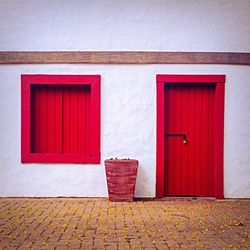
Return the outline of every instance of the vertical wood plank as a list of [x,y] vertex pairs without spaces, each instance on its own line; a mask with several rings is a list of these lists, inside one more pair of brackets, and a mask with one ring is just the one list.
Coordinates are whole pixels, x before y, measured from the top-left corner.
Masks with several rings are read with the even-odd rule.
[[203,183],[201,189],[202,196],[204,196],[208,195],[209,184],[208,179],[208,170],[207,172],[208,166],[208,156],[210,149],[210,148],[207,142],[208,142],[208,117],[209,113],[208,106],[208,95],[210,91],[210,84],[209,86],[208,84],[207,89],[203,88],[203,109],[202,116],[203,128],[202,139],[201,137],[203,147],[202,150],[202,173],[201,179],[202,177]]
[[197,152],[196,156],[198,159],[198,163],[197,167],[198,171],[198,178],[196,178],[197,187],[196,191],[198,196],[202,196],[202,187],[205,183],[204,184],[202,178],[203,166],[204,168],[203,161],[203,148],[204,146],[202,142],[204,130],[203,126],[202,115],[204,111],[203,102],[204,95],[203,90],[203,86],[199,86],[198,90],[199,92],[198,96],[197,97],[199,101],[199,111],[197,114],[197,121],[196,119],[197,125],[197,132],[196,137],[197,135],[197,141],[199,146],[199,150]]
[[91,85],[91,96],[90,100],[91,106],[91,150],[92,153],[90,155],[94,157],[95,157],[98,162],[100,161],[100,157],[101,135],[100,125],[101,121],[101,97],[100,93],[101,93],[100,77],[101,76],[97,77],[95,83]]
[[[193,128],[194,124],[193,121],[195,120],[194,115],[194,111],[192,112],[190,112],[190,107],[194,107],[194,101],[195,103],[193,96],[193,86],[192,84],[190,85],[189,83],[187,94],[186,112],[187,126],[186,130],[187,136],[187,143],[186,147],[187,151],[187,156],[186,158],[187,164],[192,161],[194,153],[194,132]],[[186,175],[188,179],[186,189],[188,194],[192,194],[193,178],[192,180],[193,174],[191,170],[190,172],[188,167]]]
[[31,154],[31,144],[30,146],[31,140],[31,136],[30,132],[31,126],[31,111],[30,113],[31,105],[31,101],[30,97],[31,91],[31,85],[29,79],[29,77],[22,75],[21,78],[21,162],[24,163],[29,162],[30,152]]
[[202,151],[203,147],[202,142],[203,130],[202,123],[203,103],[203,93],[202,88],[200,85],[197,89],[197,94],[196,98],[198,99],[198,104],[196,116],[196,133],[197,149],[196,153],[197,163],[196,168],[197,174],[195,179],[196,187],[195,191],[197,196],[201,196],[201,194],[202,178],[201,180],[203,164],[202,159]]
[[[174,156],[169,154],[172,147],[173,150],[175,146],[174,143],[174,138],[170,137],[165,137],[165,141],[167,142],[167,146],[165,148],[165,161],[167,186],[167,190],[166,190],[170,195],[174,193],[175,192],[175,167]],[[173,123],[175,119],[174,117],[175,115],[175,105],[173,101],[173,97],[174,91],[173,93],[173,88],[171,87],[166,86],[165,107],[165,133],[171,133],[172,130],[173,132],[174,127]],[[171,180],[172,177],[174,180]]]
[[223,185],[224,181],[223,174],[223,163],[224,141],[224,102],[225,84],[222,82],[220,82],[216,84],[215,96],[215,123],[214,144],[214,151],[215,155],[214,160],[215,167],[214,168],[214,185],[215,197],[220,199],[224,198],[224,192]]
[[197,138],[197,134],[196,130],[197,126],[196,124],[197,114],[197,109],[199,104],[197,98],[197,89],[195,85],[194,85],[192,93],[194,100],[194,105],[193,110],[194,114],[193,119],[194,117],[193,124],[193,146],[194,148],[192,158],[193,165],[192,163],[190,171],[191,172],[192,178],[192,193],[194,193],[196,189],[196,182],[195,182],[197,171],[197,159],[196,152],[198,152],[199,148],[198,149]]
[[94,129],[91,127],[92,111],[91,99],[90,92],[86,92],[85,95],[85,127],[86,145],[86,152],[89,153],[92,151],[92,147],[91,143],[92,137],[92,131],[94,135],[95,131],[91,130]]
[[[188,124],[188,108],[187,108],[189,104],[188,85],[185,85],[185,88],[182,88],[182,98],[181,96],[182,102],[182,118],[183,124],[181,133],[186,134],[188,138],[189,137]],[[183,179],[182,186],[182,194],[185,195],[185,192],[188,192],[188,188],[189,180],[187,164],[188,163],[187,158],[187,156],[188,144],[183,144],[183,141],[181,142],[182,146],[182,152],[183,156],[182,159],[182,163],[181,163],[184,167],[183,171],[182,172],[182,181]]]
[[50,153],[54,153],[55,151],[55,87],[53,86],[48,86],[47,89],[47,93],[48,97],[47,98],[48,107],[48,111],[47,118],[48,128],[47,137],[48,135],[47,144],[48,142],[47,148],[47,152]]
[[64,86],[63,91],[63,153],[70,153],[70,129],[71,131],[70,122],[70,89],[68,86]]
[[74,85],[70,87],[71,91],[70,89],[70,152],[73,153],[77,153],[78,149],[78,112],[79,114],[78,107],[78,98],[79,86],[74,86]]
[[39,134],[40,140],[39,138],[40,143],[39,150],[37,153],[47,153],[48,137],[48,98],[47,87],[46,85],[42,85],[39,91],[40,92],[39,107],[38,115],[40,116],[40,129]]
[[210,187],[209,191],[211,196],[214,196],[214,122],[215,114],[214,110],[215,96],[215,87],[214,85],[213,90],[210,94],[209,111],[209,142],[210,148],[209,167],[209,179]]
[[165,128],[164,119],[164,82],[159,82],[158,79],[158,75],[157,78],[157,141],[156,156],[157,164],[156,169],[157,167],[156,176],[156,194],[158,198],[164,197],[164,170],[165,172],[164,165],[164,136],[164,126]]
[[[175,194],[177,191],[180,195],[181,179],[180,158],[182,157],[180,153],[180,138],[178,137],[173,137],[174,143],[174,162],[175,184],[174,182],[175,190]],[[174,98],[173,96],[175,110],[174,113],[174,120],[173,118],[174,123],[173,132],[176,133],[180,133],[180,127],[181,123],[180,118],[181,120],[180,114],[181,116],[180,107],[181,105],[180,90],[177,84],[174,87]]]
[[201,196],[205,196],[209,194],[207,193],[206,192],[207,187],[208,183],[208,180],[207,182],[208,176],[206,175],[207,161],[205,153],[206,155],[207,150],[209,150],[208,146],[206,142],[207,132],[207,126],[206,119],[208,114],[208,110],[206,108],[206,100],[207,92],[209,91],[209,87],[206,83],[205,85],[201,86],[201,92],[202,90],[201,97],[201,109],[202,111],[200,115],[201,117],[200,121],[201,131],[200,144],[201,142],[201,155],[200,174],[200,184],[201,186],[199,187]]
[[[178,158],[180,158],[180,173],[182,181],[181,180],[180,187],[180,191],[181,195],[184,195],[186,191],[184,188],[186,184],[187,179],[186,176],[186,170],[187,168],[185,160],[185,146],[187,146],[183,144],[183,138],[181,137],[179,137],[179,144],[178,142],[179,148],[180,156],[183,156]],[[186,84],[183,88],[179,85],[178,87],[180,88],[180,123],[182,124],[178,125],[181,127],[179,129],[180,133],[185,134],[186,134],[186,121],[184,112],[185,98],[186,98],[185,94]]]
[[86,113],[86,95],[89,89],[83,86],[81,89],[80,88],[78,99],[79,97],[78,106],[79,104],[78,113],[78,135],[78,153],[86,153],[86,118],[87,120]]
[[62,153],[62,137],[63,119],[63,112],[62,114],[63,108],[62,90],[62,86],[57,86],[55,90],[55,153],[60,154]]
[[[167,150],[169,146],[169,144],[167,139],[168,138],[164,136],[164,152],[165,156],[164,167],[166,171],[164,173],[165,184],[164,187],[164,194],[168,192],[169,192],[170,188],[168,180],[168,167],[167,156]],[[166,118],[167,120],[168,114],[168,109],[167,109],[169,104],[168,102],[169,98],[168,97],[168,93],[169,93],[167,89],[165,89],[164,92],[164,108],[165,112],[164,119],[165,126],[164,129],[164,134],[168,129],[168,124]]]
[[31,152],[34,153],[39,152],[40,142],[40,119],[39,110],[40,96],[39,87],[37,86],[32,86],[31,89]]
[[[171,168],[172,164],[171,159],[173,158],[168,155],[169,149],[169,148],[171,145],[171,138],[167,137],[163,137],[165,138],[165,170],[166,168],[165,175],[165,181],[166,179],[165,186],[165,194],[173,192],[173,182],[171,181],[169,181],[169,176],[173,176],[172,167]],[[170,88],[167,88],[166,86],[165,91],[165,118],[164,116],[165,124],[165,133],[166,133],[171,130],[170,129],[169,125],[170,127],[169,117],[171,117],[171,111],[173,106],[171,106],[170,99]]]

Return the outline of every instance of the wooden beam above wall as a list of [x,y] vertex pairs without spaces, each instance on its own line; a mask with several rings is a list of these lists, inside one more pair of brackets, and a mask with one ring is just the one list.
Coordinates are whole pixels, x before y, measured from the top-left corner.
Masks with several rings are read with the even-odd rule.
[[250,53],[226,52],[155,52],[147,51],[149,52],[135,51],[0,51],[0,64],[220,64],[243,65],[250,65]]

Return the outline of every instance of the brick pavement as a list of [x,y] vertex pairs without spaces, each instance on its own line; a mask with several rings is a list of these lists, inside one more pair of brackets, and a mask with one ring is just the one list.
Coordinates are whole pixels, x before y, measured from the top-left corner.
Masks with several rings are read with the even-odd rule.
[[153,200],[145,201],[112,203],[105,199],[73,198],[54,198],[40,199],[18,198],[0,198],[0,249],[105,249],[109,250],[122,249],[188,249],[250,249],[250,200]]

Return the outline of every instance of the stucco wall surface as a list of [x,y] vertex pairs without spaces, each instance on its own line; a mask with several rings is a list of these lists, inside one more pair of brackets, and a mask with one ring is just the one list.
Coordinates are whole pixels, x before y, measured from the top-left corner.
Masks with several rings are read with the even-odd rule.
[[[248,66],[230,66],[216,65],[212,66],[198,65],[179,65],[123,66],[115,65],[111,66],[85,65],[41,65],[9,66],[0,66],[1,85],[0,98],[0,196],[98,196],[107,196],[107,191],[104,166],[103,162],[106,158],[115,157],[128,157],[138,159],[140,163],[136,188],[136,196],[145,197],[155,197],[156,149],[156,74],[226,74],[225,129],[224,177],[225,197],[250,197],[250,179],[249,168],[250,156],[249,152],[250,144],[250,132],[249,128],[250,120],[250,90],[249,86],[250,72]],[[101,161],[101,165],[53,164],[20,164],[20,74],[34,74],[32,73],[53,74],[101,74]]]
[[[181,74],[226,74],[225,132],[224,175],[225,197],[250,197],[250,129],[250,89],[249,85],[250,73],[249,66],[202,65],[63,65],[0,65],[0,196],[107,196],[107,190],[103,160],[110,157],[124,157],[137,158],[140,163],[136,191],[136,196],[150,197],[155,196],[156,149],[156,74],[176,73]],[[42,0],[0,0],[0,50],[31,50],[96,50],[187,51],[250,51],[250,0],[245,0],[136,0],[132,1],[102,0],[73,0]],[[101,74],[101,165],[53,164],[20,164],[20,78],[21,74]]]
[[145,50],[190,51],[250,51],[250,0],[244,0],[142,0],[52,0],[0,0],[0,50]]

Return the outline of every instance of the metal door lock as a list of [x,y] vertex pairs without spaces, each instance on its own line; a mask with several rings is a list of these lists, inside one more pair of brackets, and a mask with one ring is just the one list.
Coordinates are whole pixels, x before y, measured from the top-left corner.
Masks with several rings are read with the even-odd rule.
[[165,136],[179,136],[183,137],[183,144],[186,144],[187,143],[187,139],[186,136],[187,138],[186,134],[165,134]]

